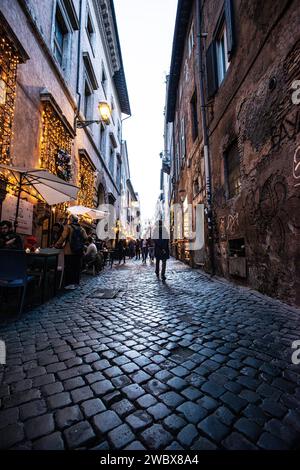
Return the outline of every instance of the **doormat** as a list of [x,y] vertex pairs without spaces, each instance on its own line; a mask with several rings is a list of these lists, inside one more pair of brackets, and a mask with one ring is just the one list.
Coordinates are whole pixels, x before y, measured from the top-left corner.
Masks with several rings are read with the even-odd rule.
[[97,289],[87,296],[88,298],[105,299],[113,299],[117,297],[120,290],[118,289]]

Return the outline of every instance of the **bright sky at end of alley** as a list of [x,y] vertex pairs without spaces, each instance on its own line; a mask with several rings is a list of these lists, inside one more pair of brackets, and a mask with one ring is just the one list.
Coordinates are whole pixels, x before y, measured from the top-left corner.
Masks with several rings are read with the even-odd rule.
[[123,122],[123,138],[127,141],[132,182],[141,199],[142,218],[153,217],[155,204],[159,194],[159,180],[161,161],[158,155],[163,149],[164,118],[163,114],[165,103],[165,78],[169,71],[171,58],[172,44],[177,4],[177,0],[114,0],[124,66],[132,114],[132,117]]

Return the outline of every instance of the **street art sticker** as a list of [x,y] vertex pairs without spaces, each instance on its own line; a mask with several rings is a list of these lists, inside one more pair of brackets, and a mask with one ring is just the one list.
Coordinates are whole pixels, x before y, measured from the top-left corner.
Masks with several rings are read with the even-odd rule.
[[222,241],[226,240],[226,217],[220,217],[219,222],[219,230],[221,242]]
[[295,187],[300,186],[300,146],[298,146],[295,152],[293,160],[293,176],[295,180]]

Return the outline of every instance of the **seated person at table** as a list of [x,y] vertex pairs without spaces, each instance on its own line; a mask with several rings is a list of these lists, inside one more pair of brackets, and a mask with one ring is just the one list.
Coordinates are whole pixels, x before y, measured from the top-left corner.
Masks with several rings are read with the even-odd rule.
[[88,238],[88,246],[87,246],[83,261],[85,266],[96,258],[97,252],[97,248],[94,242],[94,240],[90,235]]
[[13,226],[12,222],[5,220],[0,223],[0,248],[10,250],[8,249],[21,250],[23,249],[23,243],[21,237],[13,231]]

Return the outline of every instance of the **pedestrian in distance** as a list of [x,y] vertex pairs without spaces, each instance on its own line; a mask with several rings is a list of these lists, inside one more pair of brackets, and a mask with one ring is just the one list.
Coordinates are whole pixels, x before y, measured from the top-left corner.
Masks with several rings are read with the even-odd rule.
[[[165,277],[167,260],[168,260],[170,256],[169,247],[169,240],[165,232],[164,234],[162,221],[160,219],[158,226],[158,233],[157,236],[159,237],[154,240],[155,245],[155,249],[156,267],[155,272],[158,279],[161,274],[161,278],[164,282],[166,279],[166,275]],[[161,273],[160,272],[160,262],[161,264]]]
[[68,223],[65,225],[61,236],[55,244],[55,248],[63,248],[65,259],[65,288],[71,290],[75,289],[79,286],[82,260],[85,244],[88,238],[85,230],[81,227],[77,216],[71,214],[68,219]]
[[148,240],[148,248],[149,256],[151,264],[155,263],[154,262],[155,249],[154,242],[150,237]]
[[123,261],[124,265],[126,262],[126,241],[122,239],[121,238],[118,242],[117,248],[119,263],[120,264],[123,259]]
[[146,262],[148,255],[148,244],[147,239],[143,239],[142,242],[142,260],[143,264],[146,264]]
[[135,253],[136,257],[135,258],[136,260],[140,260],[141,252],[141,244],[139,239],[136,240],[135,249]]

